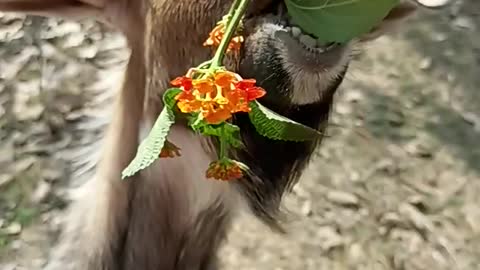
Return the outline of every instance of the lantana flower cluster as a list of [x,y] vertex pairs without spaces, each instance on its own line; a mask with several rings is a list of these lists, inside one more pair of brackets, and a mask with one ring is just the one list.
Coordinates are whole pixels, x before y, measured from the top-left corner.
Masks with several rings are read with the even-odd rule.
[[206,173],[207,178],[213,178],[218,180],[227,181],[234,180],[242,177],[243,175],[242,169],[240,165],[236,162],[232,160],[228,159],[224,159],[212,162],[209,166]]
[[189,75],[174,79],[170,84],[183,90],[176,98],[178,107],[182,113],[192,113],[199,112],[208,124],[218,124],[230,119],[234,113],[241,112],[250,112],[249,102],[264,96],[267,92],[259,87],[255,86],[256,81],[252,79],[242,79],[239,74],[224,70],[219,70],[211,74],[208,74],[198,79],[194,79]]

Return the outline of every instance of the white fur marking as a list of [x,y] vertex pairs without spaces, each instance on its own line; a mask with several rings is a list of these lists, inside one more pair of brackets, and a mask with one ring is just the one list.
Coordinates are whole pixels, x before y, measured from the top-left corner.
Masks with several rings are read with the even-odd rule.
[[[181,149],[181,157],[159,159],[150,167],[146,169],[147,177],[153,181],[166,181],[166,185],[174,186],[182,191],[188,203],[189,215],[189,220],[194,220],[202,210],[207,209],[220,199],[225,205],[229,214],[240,209],[244,205],[238,192],[231,183],[206,178],[206,171],[210,162],[214,160],[214,156],[206,152],[202,144],[204,139],[190,131],[185,127],[176,125],[172,127],[169,136],[169,140]],[[161,175],[161,178],[154,175]]]
[[[281,53],[283,62],[283,66],[290,76],[292,80],[292,84],[294,88],[291,93],[291,101],[293,104],[302,105],[314,103],[319,101],[322,99],[325,92],[335,79],[336,80],[350,60],[350,48],[348,48],[346,52],[341,55],[341,57],[333,67],[318,72],[308,71],[303,68],[293,64],[288,58],[289,53],[285,52]],[[282,49],[286,51],[286,48]]]

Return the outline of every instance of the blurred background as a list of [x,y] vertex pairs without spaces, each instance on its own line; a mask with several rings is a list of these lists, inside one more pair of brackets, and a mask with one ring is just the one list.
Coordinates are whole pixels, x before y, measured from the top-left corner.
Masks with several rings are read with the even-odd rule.
[[[447,269],[480,270],[480,107],[480,2],[475,0],[458,0],[442,10],[422,10],[394,33],[371,43],[353,64],[347,78],[338,93],[328,137],[292,195],[286,198],[286,207],[290,212],[289,235],[276,235],[261,224],[245,218],[237,221],[222,254],[225,269],[248,270],[392,269],[399,270]],[[68,203],[69,190],[84,180],[78,177],[90,165],[83,160],[85,146],[96,146],[106,119],[98,119],[98,115],[108,115],[110,96],[105,94],[119,82],[128,54],[123,37],[91,21],[74,22],[0,13],[0,270],[38,270],[46,262],[49,249],[56,240],[60,219]]]

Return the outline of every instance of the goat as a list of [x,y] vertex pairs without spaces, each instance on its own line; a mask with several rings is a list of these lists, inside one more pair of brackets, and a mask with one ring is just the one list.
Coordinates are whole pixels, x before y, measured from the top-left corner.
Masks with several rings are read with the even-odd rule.
[[[204,169],[215,159],[217,149],[214,141],[196,135],[183,125],[177,124],[173,128],[168,138],[182,149],[182,156],[174,159],[159,159],[150,167],[125,181],[121,181],[121,172],[135,156],[139,144],[164,106],[160,98],[169,85],[170,80],[185,73],[187,69],[208,60],[212,53],[201,45],[209,32],[230,6],[233,0],[0,0],[0,11],[73,19],[92,18],[114,27],[125,35],[131,52],[122,87],[117,94],[113,116],[104,139],[102,154],[93,179],[85,184],[83,195],[73,204],[58,247],[55,248],[46,270],[183,270],[192,269],[205,270],[218,269],[216,254],[238,210],[248,211],[275,230],[282,231],[279,207],[283,197],[297,181],[315,149],[322,141],[294,142],[273,141],[258,135],[246,116],[239,114],[232,121],[241,128],[241,137],[246,149],[234,150],[231,155],[251,168],[252,174],[233,182],[220,182],[206,179]],[[402,1],[369,33],[346,44],[312,45],[302,44],[299,38],[308,34],[292,32],[283,1],[269,0],[252,0],[245,18],[245,40],[240,57],[225,59],[226,67],[248,78],[254,78],[268,93],[260,102],[276,112],[321,132],[325,130],[334,96],[346,73],[354,50],[363,43],[373,40],[411,14],[417,7],[414,3]]]

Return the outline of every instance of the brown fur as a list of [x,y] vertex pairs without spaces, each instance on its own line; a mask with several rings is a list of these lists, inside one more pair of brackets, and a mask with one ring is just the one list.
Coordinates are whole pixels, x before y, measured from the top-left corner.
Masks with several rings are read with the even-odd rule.
[[[260,138],[251,132],[251,127],[244,123],[241,115],[235,120],[242,128],[247,150],[231,153],[255,166],[254,174],[234,184],[206,181],[202,172],[215,155],[215,143],[194,135],[184,126],[176,125],[169,138],[183,149],[183,157],[173,160],[160,160],[146,170],[126,181],[121,181],[121,171],[135,155],[142,129],[149,129],[162,108],[160,98],[172,78],[184,74],[189,67],[197,65],[209,58],[210,51],[201,46],[208,33],[230,6],[230,0],[0,0],[0,11],[18,11],[32,14],[54,16],[93,16],[116,27],[126,35],[132,52],[126,72],[124,84],[117,97],[114,118],[110,123],[103,147],[103,152],[94,178],[85,185],[81,199],[74,203],[59,246],[54,251],[52,259],[46,270],[216,270],[215,254],[225,235],[237,208],[243,207],[270,224],[276,224],[276,212],[285,191],[294,184],[318,142],[299,145],[282,145]],[[264,100],[267,104],[300,122],[321,130],[325,128],[334,93],[340,82],[344,71],[340,70],[321,84],[324,92],[309,104],[292,104],[291,94],[269,92],[272,98]],[[228,68],[246,73],[258,66],[259,53],[270,45],[268,40],[259,48],[254,48],[258,29],[251,28],[244,59],[228,59]],[[273,147],[277,149],[301,148],[300,152],[280,168],[267,164],[267,150]],[[259,0],[251,2],[248,15],[260,14],[271,1]],[[292,71],[278,71],[284,78],[293,77]],[[371,37],[376,37],[383,27],[377,27]],[[251,25],[259,22],[255,19],[250,19]],[[287,91],[297,91],[294,86]],[[306,120],[304,113],[312,116]]]

